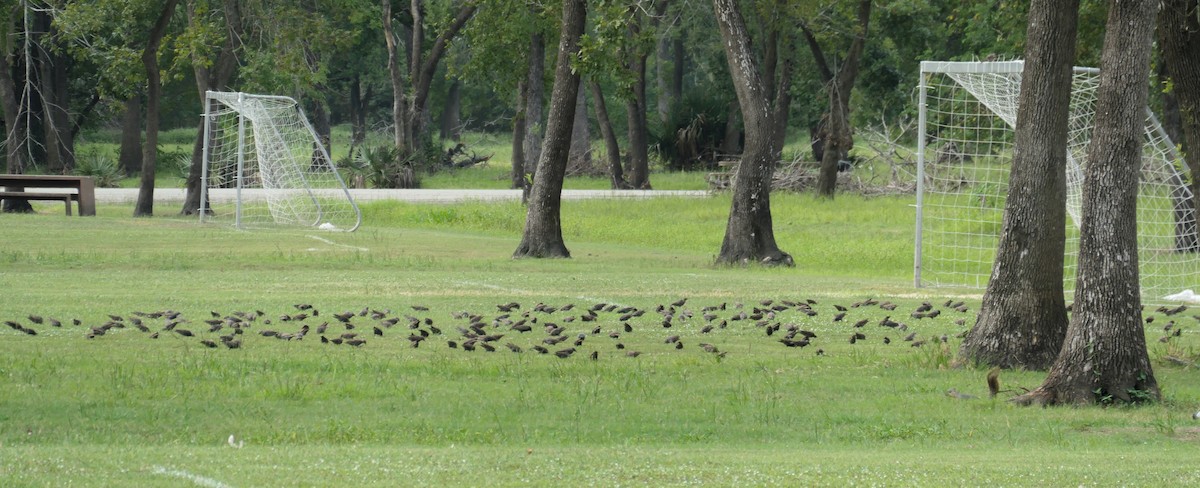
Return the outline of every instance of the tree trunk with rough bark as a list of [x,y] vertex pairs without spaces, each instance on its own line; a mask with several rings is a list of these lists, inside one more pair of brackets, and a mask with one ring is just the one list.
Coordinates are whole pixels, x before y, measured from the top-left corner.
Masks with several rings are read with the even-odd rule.
[[713,0],[718,26],[723,39],[726,56],[743,117],[746,134],[745,150],[738,166],[726,231],[716,262],[723,264],[746,264],[753,261],[768,265],[794,265],[792,257],[779,249],[775,241],[770,205],[770,185],[776,164],[774,142],[774,113],[758,65],[752,54],[751,39],[735,0]]
[[[3,111],[5,136],[4,143],[6,162],[6,174],[23,174],[27,164],[25,157],[25,146],[27,139],[24,125],[19,122],[21,106],[17,98],[16,84],[12,75],[12,61],[15,56],[15,51],[0,52],[0,107]],[[6,213],[18,212],[22,213],[34,211],[26,199],[3,199],[2,211]],[[0,33],[7,37],[12,34],[12,22],[2,26]],[[10,15],[16,15],[22,5],[18,3],[11,6]],[[0,43],[5,46],[11,48],[10,44]]]
[[1096,119],[1091,142],[1087,150],[1089,164],[1085,168],[1076,299],[1064,344],[1042,386],[1013,400],[1021,404],[1081,404],[1156,401],[1160,395],[1147,352],[1141,312],[1137,238],[1137,196],[1140,171],[1152,34],[1157,0],[1110,1],[1095,112],[1107,115]]
[[408,114],[405,77],[403,72],[401,47],[397,33],[393,26],[392,0],[381,0],[383,25],[388,63],[387,67],[393,96],[392,112],[393,128],[393,143],[398,150],[404,151],[409,150],[410,146],[407,136],[409,130],[404,126],[407,112]]
[[[630,186],[635,189],[651,189],[649,177],[646,85],[646,66],[647,54],[635,51],[628,52],[628,68],[633,76],[632,95],[626,102],[628,149],[626,172]],[[640,14],[636,16],[629,28],[630,36],[635,37],[641,32]]]
[[524,148],[526,136],[526,113],[527,105],[525,97],[526,93],[523,80],[517,85],[517,94],[516,111],[513,118],[513,128],[511,154],[512,167],[511,176],[511,189],[523,189],[523,202],[527,196],[525,189],[525,155]]
[[1191,219],[1184,217],[1176,251],[1200,252],[1200,241],[1195,234],[1200,217],[1200,17],[1200,0],[1164,0],[1158,37],[1164,64],[1174,86],[1173,96],[1178,103],[1179,125],[1182,139],[1174,142],[1183,142],[1185,159],[1191,174],[1191,190],[1193,197],[1189,207],[1180,210],[1191,211]]
[[586,16],[586,0],[564,0],[561,35],[545,141],[528,202],[526,222],[522,239],[514,253],[513,258],[530,257],[545,258],[550,257],[569,258],[570,254],[562,238],[561,221],[561,193],[568,155],[580,76],[572,67],[573,59],[578,56],[580,39],[583,33]]
[[656,91],[657,91],[656,108],[660,122],[665,125],[668,121],[673,101],[679,95],[672,91],[673,87],[671,65],[675,64],[671,58],[672,48],[672,37],[670,30],[676,23],[674,18],[667,18],[666,13],[669,6],[669,0],[660,0],[656,5],[653,21],[656,38],[655,65]]
[[139,190],[133,215],[137,217],[148,217],[153,215],[153,202],[159,121],[159,108],[161,96],[161,78],[158,65],[158,50],[176,6],[178,0],[167,0],[155,25],[151,30],[147,44],[141,55],[141,60],[147,74],[146,133],[143,151]]
[[567,170],[569,174],[590,174],[592,167],[590,130],[586,100],[586,90],[582,90],[582,84],[577,93],[577,98],[569,153]]
[[1068,118],[1079,0],[1034,0],[1030,7],[1024,71],[1022,75],[1009,188],[994,266],[976,323],[963,342],[959,354],[972,361],[990,366],[1044,370],[1052,364],[1060,349],[1068,321],[1064,300],[1063,275],[1065,241],[1066,159]]
[[140,94],[134,94],[127,99],[124,104],[124,112],[122,116],[122,128],[119,155],[119,166],[125,172],[126,176],[133,176],[141,167],[141,140],[142,134],[141,129],[142,115]]
[[836,71],[831,69],[824,52],[812,31],[808,28],[807,24],[801,24],[801,29],[816,61],[818,70],[828,90],[829,104],[824,123],[821,165],[817,183],[817,194],[826,198],[833,198],[836,190],[838,162],[846,158],[853,145],[853,134],[850,122],[850,100],[859,68],[859,63],[869,31],[869,23],[872,4],[871,0],[860,0],[857,11],[858,27],[847,54]]
[[545,50],[545,38],[542,33],[536,32],[531,36],[530,43],[529,65],[525,80],[525,111],[524,168],[530,179],[536,171],[541,156],[543,139],[545,132],[545,127],[543,123],[544,100]]
[[459,143],[461,138],[460,123],[461,101],[461,81],[455,78],[448,89],[446,106],[444,108],[441,120],[439,137],[444,140],[448,139]]
[[[228,84],[238,69],[236,53],[240,47],[244,30],[242,24],[239,2],[235,0],[222,0],[225,25],[229,33],[211,64],[196,54],[192,62],[199,98],[202,102],[206,104],[206,92],[210,90],[217,91],[224,91],[228,89]],[[187,177],[185,200],[179,215],[194,215],[200,212],[201,191],[208,191],[200,187],[203,167],[204,119],[198,123],[196,139],[193,147],[192,160]],[[192,25],[202,21],[200,13],[196,11],[194,2],[186,2],[188,23]]]
[[611,124],[601,86],[594,80],[590,80],[589,86],[595,107],[598,124],[605,144],[606,154],[610,175],[612,189],[629,189],[630,185],[624,179],[619,145]]

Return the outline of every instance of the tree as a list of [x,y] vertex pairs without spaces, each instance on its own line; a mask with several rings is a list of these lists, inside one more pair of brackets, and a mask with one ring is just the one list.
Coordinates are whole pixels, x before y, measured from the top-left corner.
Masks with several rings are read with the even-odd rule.
[[561,193],[571,139],[580,75],[572,66],[579,53],[579,48],[586,18],[586,0],[564,0],[561,33],[545,141],[529,197],[526,222],[522,239],[514,254],[514,258],[527,257],[571,257],[562,238],[560,211],[561,207]]
[[[243,48],[244,30],[242,22],[242,12],[238,2],[234,0],[221,0],[219,7],[198,1],[189,1],[185,7],[188,25],[188,39],[195,43],[188,48],[199,99],[203,104],[208,91],[226,91],[238,67],[238,54]],[[209,209],[200,209],[201,191],[201,179],[203,167],[204,120],[198,124],[196,140],[193,146],[192,160],[186,180],[186,193],[181,215],[191,215]]]
[[1159,399],[1159,391],[1148,357],[1142,320],[1139,284],[1136,210],[1139,179],[1152,37],[1157,0],[1115,1],[1110,2],[1097,96],[1096,119],[1085,168],[1076,299],[1063,346],[1041,387],[1014,399],[1019,404],[1080,404],[1151,401]]
[[[728,65],[742,113],[746,135],[745,149],[737,171],[728,223],[717,262],[727,264],[743,264],[753,260],[769,265],[793,265],[792,257],[779,249],[775,241],[770,206],[770,184],[777,161],[774,132],[778,111],[771,106],[779,101],[769,99],[766,82],[759,71],[759,63],[753,56],[750,36],[735,0],[713,0],[718,25],[722,37]],[[775,89],[776,96],[787,89]]]
[[[1200,0],[1164,0],[1163,5],[1163,14],[1158,30],[1159,43],[1165,67],[1169,73],[1172,87],[1171,93],[1177,101],[1182,139],[1185,147],[1184,157],[1191,176],[1191,191],[1193,198],[1189,205],[1185,205],[1185,211],[1190,209],[1191,215],[1183,220],[1191,223],[1190,230],[1195,230],[1195,224],[1200,221]],[[1193,235],[1177,246],[1178,250],[1194,252],[1200,251],[1200,243]]]
[[[0,13],[5,14],[0,20],[0,60],[0,107],[3,111],[5,132],[4,142],[6,161],[6,172],[10,174],[24,173],[27,163],[25,155],[27,135],[26,126],[20,122],[22,107],[17,98],[17,83],[13,75],[13,65],[19,53],[15,29],[17,19],[21,17],[22,4],[14,3],[11,7]],[[12,199],[4,199],[3,212],[31,212],[32,208],[26,200]]]
[[[399,12],[393,12],[393,0],[381,0],[383,22],[388,59],[388,67],[393,95],[394,143],[404,159],[429,144],[428,119],[425,112],[433,77],[450,41],[454,39],[475,13],[477,6],[473,1],[466,2],[458,7],[452,18],[428,45],[425,32],[426,25],[426,6],[424,0],[413,0],[406,16],[398,18]],[[407,28],[409,35],[402,38],[395,26],[397,19]]]
[[152,28],[141,56],[141,60],[146,72],[147,85],[145,141],[143,148],[142,165],[138,195],[135,205],[134,216],[153,216],[153,200],[155,177],[155,169],[157,161],[157,144],[159,124],[159,110],[162,88],[158,62],[159,48],[167,30],[170,20],[174,13],[178,0],[167,0]]
[[[650,48],[647,44],[648,39],[643,31],[643,19],[647,14],[641,5],[634,4],[629,7],[627,25],[629,42],[625,46],[625,65],[631,76],[630,94],[626,99],[627,136],[628,140],[628,158],[625,170],[631,187],[637,189],[650,189],[648,144],[648,109],[646,91],[646,77],[647,59]],[[656,7],[656,16],[661,16],[666,6],[666,1],[660,1]]]
[[828,110],[819,125],[818,134],[821,141],[820,172],[817,184],[818,195],[832,198],[835,192],[839,160],[844,159],[853,145],[853,137],[850,122],[850,99],[859,68],[860,60],[867,38],[872,4],[871,0],[860,0],[857,9],[857,24],[852,42],[844,58],[836,69],[832,68],[825,52],[821,46],[812,27],[806,22],[800,22],[801,29],[813,55],[822,80],[826,86],[829,102]]
[[1024,71],[1022,75],[1010,178],[999,244],[992,272],[976,323],[962,343],[961,355],[980,363],[1007,368],[1046,369],[1051,365],[1060,349],[1068,320],[1064,300],[1063,275],[1065,241],[1066,161],[1068,119],[1079,0],[1035,0],[1030,7]]
[[624,179],[619,146],[608,113],[602,89],[599,83],[594,80],[589,80],[588,84],[595,108],[597,120],[606,149],[606,158],[610,176],[611,188],[615,190],[620,189],[630,189],[630,185]]

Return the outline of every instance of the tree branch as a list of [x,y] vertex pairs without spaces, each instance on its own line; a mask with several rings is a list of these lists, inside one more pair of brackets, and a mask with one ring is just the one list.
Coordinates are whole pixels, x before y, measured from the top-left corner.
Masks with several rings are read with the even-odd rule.
[[826,60],[823,50],[806,22],[801,21],[799,24],[809,47],[817,64],[818,70],[823,83],[828,84],[833,78],[833,74]]

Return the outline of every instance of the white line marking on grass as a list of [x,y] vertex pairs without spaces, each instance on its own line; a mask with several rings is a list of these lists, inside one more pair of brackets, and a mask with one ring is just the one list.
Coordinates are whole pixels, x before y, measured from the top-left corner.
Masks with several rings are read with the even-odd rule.
[[231,486],[215,479],[205,477],[177,469],[172,469],[156,465],[153,468],[153,473],[171,476],[188,480],[199,486],[210,488],[232,488]]
[[361,251],[369,251],[368,248],[354,246],[342,244],[337,243],[332,241],[318,236],[312,235],[306,235],[311,238],[332,246],[339,247]]

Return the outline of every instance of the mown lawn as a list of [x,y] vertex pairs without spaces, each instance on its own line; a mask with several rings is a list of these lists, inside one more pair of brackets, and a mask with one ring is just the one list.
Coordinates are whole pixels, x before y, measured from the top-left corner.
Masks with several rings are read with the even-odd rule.
[[[1041,372],[1005,372],[1000,398],[988,399],[983,369],[951,367],[955,350],[978,305],[978,290],[912,289],[911,199],[842,197],[827,203],[800,194],[773,197],[777,238],[798,264],[790,269],[712,267],[729,204],[727,198],[568,202],[563,216],[570,260],[512,260],[524,214],[518,204],[413,205],[380,202],[366,206],[364,229],[349,235],[290,230],[244,232],[169,218],[129,219],[129,207],[104,206],[96,218],[63,218],[47,207],[42,215],[0,215],[0,317],[37,334],[0,326],[0,486],[558,486],[1133,485],[1196,484],[1199,472],[1191,462],[1200,434],[1190,414],[1200,406],[1197,370],[1168,362],[1164,356],[1197,359],[1192,312],[1173,318],[1185,328],[1181,338],[1161,344],[1159,326],[1146,331],[1165,402],[1139,407],[1037,409],[1011,406],[1003,399],[1040,383]],[[472,323],[496,340],[476,339],[474,351],[463,350]],[[927,300],[941,315],[916,320],[909,314]],[[256,316],[233,334],[235,312]],[[804,338],[802,330],[816,335],[803,347],[780,342]],[[178,311],[172,330],[168,319],[151,313]],[[240,343],[235,350],[223,345],[222,334]],[[505,313],[496,306],[512,302],[521,308]],[[343,333],[366,342],[352,347]],[[904,328],[880,325],[886,316]],[[950,389],[976,398],[948,397]],[[522,319],[530,332],[512,329]],[[565,359],[553,353],[575,348]]]

